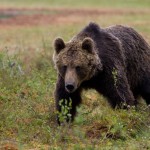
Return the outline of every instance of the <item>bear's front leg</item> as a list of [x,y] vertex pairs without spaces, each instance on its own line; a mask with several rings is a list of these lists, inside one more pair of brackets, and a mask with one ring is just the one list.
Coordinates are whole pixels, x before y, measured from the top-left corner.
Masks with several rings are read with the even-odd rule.
[[58,114],[57,115],[57,121],[59,125],[63,122],[70,122],[68,121],[72,122],[74,119],[74,117],[76,113],[76,106],[78,106],[81,102],[80,90],[78,88],[75,92],[71,93],[68,93],[65,89],[64,80],[59,76],[57,80],[55,92],[54,95],[55,93],[55,97],[56,109]]

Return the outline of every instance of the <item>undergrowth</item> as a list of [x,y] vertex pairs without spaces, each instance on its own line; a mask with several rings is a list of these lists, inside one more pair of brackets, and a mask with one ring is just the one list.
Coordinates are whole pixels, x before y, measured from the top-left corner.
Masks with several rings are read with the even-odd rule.
[[[56,118],[55,103],[53,97],[53,92],[55,87],[56,75],[51,59],[51,55],[46,51],[33,53],[32,55],[23,52],[15,55],[9,55],[7,49],[0,53],[0,142],[1,140],[0,148],[5,146],[9,143],[12,147],[20,149],[29,149],[34,147],[42,150],[44,149],[63,150],[69,149],[80,150],[87,149],[85,150],[114,149],[150,149],[150,108],[143,103],[142,99],[137,109],[132,107],[127,110],[112,110],[107,103],[105,98],[99,95],[93,90],[83,93],[83,104],[78,109],[78,114],[73,123],[65,124],[58,126],[56,122]],[[63,116],[63,113],[58,115]]]

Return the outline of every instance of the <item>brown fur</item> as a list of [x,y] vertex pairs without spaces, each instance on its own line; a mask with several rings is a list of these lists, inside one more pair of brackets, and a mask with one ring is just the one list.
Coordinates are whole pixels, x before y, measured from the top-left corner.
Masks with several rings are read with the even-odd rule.
[[82,89],[87,89],[92,88],[96,90],[108,98],[108,100],[112,107],[116,107],[117,106],[121,107],[123,103],[130,105],[136,105],[137,101],[137,97],[140,95],[146,100],[147,104],[150,104],[150,47],[142,37],[136,31],[131,28],[122,26],[114,26],[104,29],[100,28],[97,24],[91,23],[87,26],[68,43],[64,43],[64,42],[61,38],[56,39],[54,45],[55,49],[54,60],[58,73],[58,78],[56,86],[55,94],[56,106],[58,111],[62,111],[59,105],[59,101],[63,99],[69,100],[71,97],[72,101],[72,106],[71,113],[73,121],[76,112],[76,108],[81,102],[81,97],[80,97]]

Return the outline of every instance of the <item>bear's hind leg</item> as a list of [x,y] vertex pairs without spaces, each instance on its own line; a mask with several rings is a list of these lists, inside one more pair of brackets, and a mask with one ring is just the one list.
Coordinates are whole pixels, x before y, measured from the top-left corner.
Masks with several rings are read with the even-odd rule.
[[148,80],[145,80],[145,83],[144,81],[141,87],[141,95],[146,102],[148,106],[149,104],[150,106],[150,79],[146,79]]

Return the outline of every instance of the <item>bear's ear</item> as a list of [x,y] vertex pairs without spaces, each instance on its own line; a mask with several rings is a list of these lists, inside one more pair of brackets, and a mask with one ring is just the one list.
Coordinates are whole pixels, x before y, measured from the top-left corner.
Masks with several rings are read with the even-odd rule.
[[93,51],[93,45],[94,43],[92,39],[90,38],[85,38],[82,43],[82,49],[86,50],[87,52],[92,53]]
[[54,47],[57,55],[58,54],[59,54],[60,51],[65,48],[65,44],[63,40],[64,39],[58,38],[56,39],[55,39],[54,43]]

